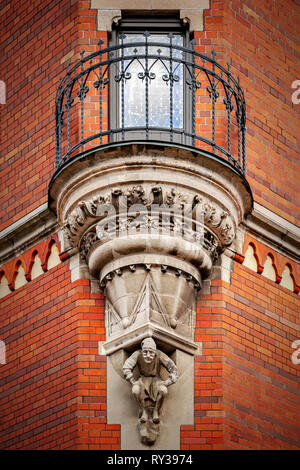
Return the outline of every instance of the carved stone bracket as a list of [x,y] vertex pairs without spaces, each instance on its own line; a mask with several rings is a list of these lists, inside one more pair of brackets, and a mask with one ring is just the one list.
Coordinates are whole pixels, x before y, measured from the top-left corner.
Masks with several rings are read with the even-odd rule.
[[[72,245],[77,244],[79,237],[88,226],[88,231],[84,233],[80,242],[80,248],[83,255],[86,259],[90,249],[98,240],[103,241],[135,230],[139,232],[146,231],[163,233],[170,232],[183,238],[202,243],[207,251],[216,257],[218,252],[222,251],[223,247],[231,244],[235,234],[235,223],[229,213],[218,204],[201,195],[193,193],[181,193],[175,188],[156,186],[146,188],[141,185],[128,188],[116,188],[104,194],[95,195],[90,199],[80,202],[70,213],[64,223],[66,235]],[[109,218],[106,214],[113,210],[113,214]],[[90,225],[99,221],[94,227]]]
[[234,241],[238,225],[251,206],[251,196],[240,175],[224,164],[199,153],[197,157],[186,149],[160,145],[128,144],[120,147],[116,146],[77,158],[61,169],[50,190],[52,205],[58,215],[59,223],[63,226],[70,246],[78,251],[86,262],[91,275],[97,277],[106,294],[106,353],[112,354],[122,348],[132,348],[146,336],[150,336],[191,355],[198,349],[194,342],[195,307],[198,289],[220,253]]

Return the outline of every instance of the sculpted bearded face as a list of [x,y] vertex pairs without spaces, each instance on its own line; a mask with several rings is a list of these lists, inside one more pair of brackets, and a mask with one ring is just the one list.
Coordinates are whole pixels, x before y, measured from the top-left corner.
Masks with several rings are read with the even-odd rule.
[[154,360],[156,353],[157,352],[153,349],[149,347],[144,347],[142,350],[142,354],[145,361],[145,362],[149,364],[150,363]]

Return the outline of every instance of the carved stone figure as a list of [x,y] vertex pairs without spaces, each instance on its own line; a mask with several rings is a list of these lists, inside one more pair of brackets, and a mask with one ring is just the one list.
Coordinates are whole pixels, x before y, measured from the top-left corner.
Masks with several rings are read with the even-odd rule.
[[[133,353],[125,362],[123,366],[123,371],[125,378],[132,384],[132,393],[139,407],[139,419],[138,423],[142,442],[148,445],[152,445],[155,441],[159,431],[160,414],[163,402],[168,392],[167,387],[178,380],[178,372],[175,363],[164,353],[157,349],[155,341],[150,337],[144,339],[141,344],[141,348]],[[160,375],[161,366],[165,368],[170,376],[164,381]],[[137,379],[134,376],[134,370],[137,365],[138,375]]]

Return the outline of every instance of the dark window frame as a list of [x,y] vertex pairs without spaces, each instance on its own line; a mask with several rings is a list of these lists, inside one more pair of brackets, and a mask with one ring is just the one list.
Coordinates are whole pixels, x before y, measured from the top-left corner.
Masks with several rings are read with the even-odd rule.
[[[183,22],[179,17],[179,13],[170,14],[154,13],[152,15],[146,14],[135,15],[122,13],[122,18],[117,25],[113,25],[109,40],[109,46],[114,46],[118,44],[118,35],[122,33],[141,33],[147,31],[151,33],[163,34],[167,34],[171,32],[181,34],[183,38],[183,47],[189,48],[192,39],[188,24]],[[109,112],[108,116],[110,129],[116,129],[120,127],[119,118],[119,88],[117,83],[112,79],[110,79],[109,94],[109,101],[108,106]],[[184,70],[183,87],[183,129],[192,132],[191,106],[191,94],[187,92],[186,78]],[[191,142],[187,142],[185,137],[185,142],[180,143],[191,144]],[[114,136],[112,133],[111,140],[114,141]],[[136,136],[132,140],[140,140]],[[178,142],[182,138],[178,138]]]

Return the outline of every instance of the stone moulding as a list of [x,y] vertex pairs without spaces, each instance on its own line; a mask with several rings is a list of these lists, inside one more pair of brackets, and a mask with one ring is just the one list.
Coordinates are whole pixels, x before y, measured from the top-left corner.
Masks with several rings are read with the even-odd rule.
[[103,346],[106,354],[108,356],[120,350],[132,349],[132,347],[136,347],[145,337],[152,337],[171,348],[180,350],[193,356],[199,353],[199,345],[192,340],[177,334],[173,331],[170,332],[169,329],[159,325],[154,325],[151,323],[140,325],[135,328],[136,329],[130,331],[125,335],[121,334],[118,336],[113,338],[109,338]]
[[[186,218],[187,225],[183,226],[181,218],[168,221],[159,221],[159,213],[155,214],[141,214],[135,217],[129,216],[124,221],[124,215],[119,215],[113,219],[106,219],[100,222],[93,227],[89,227],[88,231],[82,236],[79,246],[81,254],[83,259],[88,259],[91,251],[95,244],[102,245],[107,242],[116,238],[120,239],[123,237],[136,236],[140,235],[144,241],[148,235],[157,236],[174,237],[178,236],[184,240],[201,244],[207,252],[211,254],[213,258],[217,258],[220,242],[216,235],[206,227],[191,219]],[[106,225],[114,226],[110,231]],[[166,214],[162,211],[160,214],[163,218]],[[190,228],[195,224],[197,229]],[[122,224],[119,220],[122,219]]]
[[[198,194],[180,193],[175,187],[167,188],[155,186],[148,189],[148,194],[142,185],[126,188],[117,188],[103,195],[99,194],[88,200],[80,201],[67,217],[64,225],[67,237],[72,244],[77,243],[78,239],[84,228],[88,226],[88,231],[82,238],[80,243],[82,255],[87,256],[92,245],[99,240],[107,239],[115,236],[117,231],[118,236],[133,229],[146,232],[158,230],[160,232],[164,231],[163,220],[169,215],[172,219],[167,221],[167,232],[171,230],[173,234],[182,234],[183,238],[193,239],[207,244],[206,249],[214,255],[218,247],[230,245],[234,238],[236,228],[234,221],[227,211],[222,208],[219,204],[210,202],[208,198]],[[103,216],[97,214],[104,214],[109,205],[119,213],[112,214],[111,218],[115,218],[115,223],[110,223],[106,216],[103,222]],[[97,220],[95,232],[91,230],[91,222]],[[127,205],[128,214],[124,213],[122,205]],[[161,214],[161,221],[156,215]],[[159,209],[153,210],[156,204]]]
[[238,226],[251,209],[251,194],[243,177],[229,165],[200,151],[195,153],[175,145],[143,144],[136,143],[109,147],[83,155],[68,162],[53,178],[50,188],[50,205],[57,214],[59,223],[64,228],[66,239],[70,247],[78,249],[85,260],[92,275],[97,277],[106,293],[107,342],[109,351],[142,339],[141,334],[156,337],[161,330],[169,332],[164,337],[164,341],[179,345],[188,344],[189,353],[197,348],[192,349],[196,298],[202,281],[209,273],[213,264],[218,257],[234,240]]

